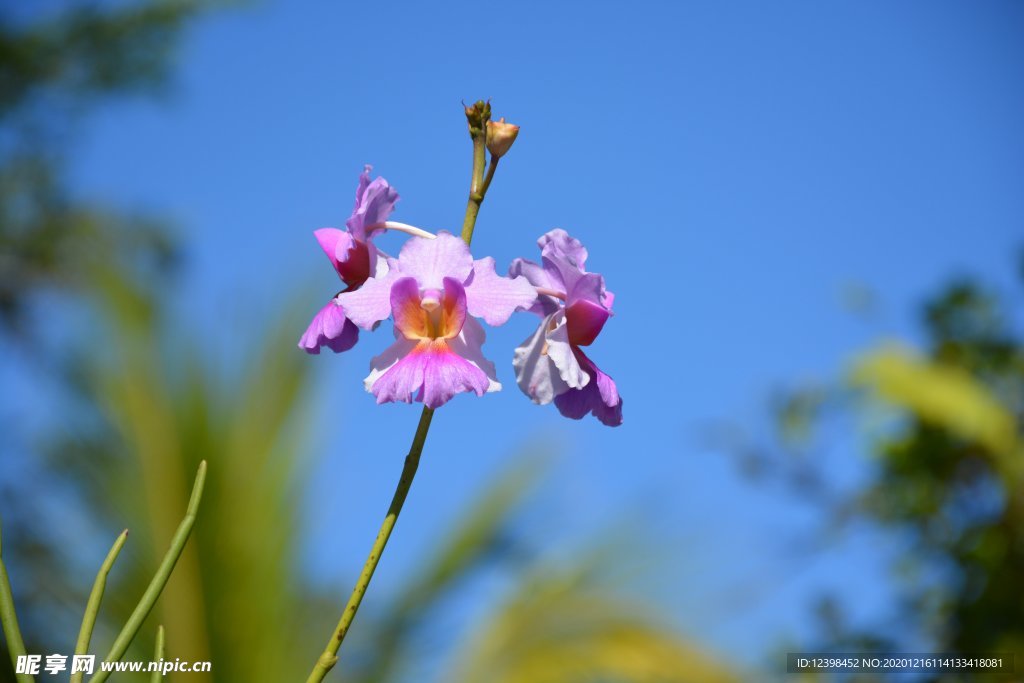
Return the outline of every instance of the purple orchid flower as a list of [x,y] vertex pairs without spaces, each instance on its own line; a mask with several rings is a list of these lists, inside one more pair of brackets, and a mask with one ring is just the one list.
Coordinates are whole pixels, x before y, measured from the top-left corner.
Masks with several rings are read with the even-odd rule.
[[579,420],[589,412],[606,425],[617,426],[622,423],[622,400],[612,378],[600,370],[581,348],[592,344],[609,318],[614,295],[606,290],[603,276],[584,270],[587,252],[583,245],[562,229],[554,229],[537,240],[542,256],[542,265],[520,258],[512,262],[510,276],[523,276],[536,288],[539,296],[530,310],[543,318],[537,330],[515,350],[513,363],[520,389],[537,404],[554,403],[564,416]]
[[[353,211],[346,223],[347,230],[324,228],[313,232],[339,277],[346,285],[345,291],[357,290],[372,276],[382,274],[387,268],[385,260],[380,258],[372,242],[374,231],[383,227],[399,198],[398,193],[381,177],[370,180],[371,166],[367,165],[360,177]],[[358,328],[349,320],[335,295],[315,316],[297,345],[311,354],[319,354],[321,346],[326,346],[335,352],[343,352],[353,347],[358,340]]]
[[393,314],[396,342],[371,362],[371,372],[364,382],[367,391],[375,395],[377,403],[421,401],[430,408],[440,407],[458,393],[474,391],[478,396],[502,388],[496,378],[494,364],[483,356],[482,347],[486,333],[474,315],[494,326],[504,324],[514,311],[531,307],[537,298],[536,289],[523,277],[509,278],[496,275],[493,258],[473,259],[464,240],[442,231],[436,238],[414,237],[405,243],[397,259],[389,259],[387,273],[367,280],[358,290],[341,293],[337,298],[350,320],[360,327],[368,329]]

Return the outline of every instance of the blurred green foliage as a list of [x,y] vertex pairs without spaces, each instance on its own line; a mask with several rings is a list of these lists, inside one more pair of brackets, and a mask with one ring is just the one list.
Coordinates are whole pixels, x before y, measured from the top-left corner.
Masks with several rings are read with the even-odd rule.
[[[1018,661],[1024,653],[1024,593],[1020,589],[1024,568],[1024,452],[1021,421],[1024,414],[1024,338],[1020,326],[1019,293],[997,292],[968,277],[950,282],[922,305],[923,343],[920,351],[891,341],[858,355],[848,373],[834,382],[781,393],[775,405],[775,437],[736,449],[752,473],[781,475],[803,499],[817,501],[826,511],[828,533],[860,520],[905,540],[905,549],[895,568],[903,598],[896,623],[856,629],[846,624],[837,595],[821,604],[821,638],[806,648],[821,651],[908,651],[916,634],[932,641],[932,651],[960,653],[1016,653]],[[851,493],[848,486],[836,486],[815,456],[850,440],[859,425],[867,428],[864,441],[871,456],[867,481]],[[933,680],[959,680],[937,676]]]
[[878,474],[863,498],[864,510],[880,522],[909,530],[913,534],[915,555],[939,568],[944,579],[915,593],[912,604],[942,647],[955,652],[1024,652],[1024,594],[1020,589],[1024,568],[1024,485],[1022,478],[1021,417],[1024,413],[1024,340],[1013,326],[1011,298],[998,296],[969,281],[955,282],[926,305],[927,350],[925,358],[911,358],[883,349],[865,362],[876,371],[865,378],[876,393],[903,415],[903,422],[878,442]]
[[165,85],[171,70],[173,52],[182,28],[208,4],[197,0],[151,0],[137,3],[69,3],[65,10],[38,18],[38,12],[16,13],[13,4],[0,9],[0,323],[27,336],[25,306],[42,291],[87,292],[99,268],[122,276],[135,275],[136,290],[150,280],[151,270],[173,263],[173,242],[165,225],[149,216],[129,215],[75,197],[65,184],[64,169],[82,113],[114,97],[157,90]]
[[[81,379],[75,357],[87,348],[80,340],[92,329],[83,323],[116,293],[140,311],[152,311],[154,288],[172,272],[177,250],[167,225],[152,216],[126,213],[79,197],[66,185],[65,170],[82,116],[92,108],[114,97],[158,90],[166,82],[178,33],[201,9],[200,3],[172,0],[126,3],[69,2],[49,12],[25,2],[0,5],[0,332],[4,343],[17,345],[16,351],[31,363],[35,384],[76,387]],[[82,595],[62,578],[68,558],[59,551],[51,528],[32,529],[32,521],[42,519],[43,496],[28,495],[23,488],[1,482],[9,557],[22,558],[33,575],[34,585],[24,586],[19,596],[38,607],[37,618],[25,616],[29,644],[46,629],[41,626]],[[16,426],[4,430],[3,455],[7,474],[13,482],[38,474],[30,441],[37,435],[21,434]],[[61,324],[54,325],[53,310],[61,310]]]

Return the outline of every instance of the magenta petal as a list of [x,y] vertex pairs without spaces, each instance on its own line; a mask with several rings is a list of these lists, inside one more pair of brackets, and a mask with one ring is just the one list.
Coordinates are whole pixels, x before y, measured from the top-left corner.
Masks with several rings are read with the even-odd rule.
[[457,337],[461,332],[467,319],[468,302],[466,289],[460,281],[451,277],[444,277],[443,282],[444,292],[440,325],[437,331],[438,336],[449,339]]
[[390,290],[391,311],[393,316],[395,329],[408,339],[421,339],[430,336],[429,323],[427,312],[422,308],[421,303],[419,288],[415,279],[411,277],[402,277],[395,281]]
[[504,324],[516,310],[529,308],[537,298],[536,290],[526,277],[508,278],[496,275],[493,258],[488,257],[474,261],[472,274],[466,284],[465,289],[469,313],[474,316],[483,318],[489,325],[496,326]]
[[[377,378],[370,388],[379,403],[399,401],[408,403],[418,399],[431,409],[440,407],[458,393],[472,391],[481,397],[488,389],[489,383],[487,375],[481,369],[453,351],[443,339],[420,342],[395,364]],[[404,344],[401,340],[396,345]]]
[[347,245],[339,240],[336,249],[335,258],[337,262],[336,269],[344,282],[350,287],[354,288],[362,285],[372,274],[376,264],[376,250],[372,243],[351,239]]
[[358,328],[347,319],[341,306],[332,300],[316,314],[300,340],[298,346],[311,354],[319,354],[321,346],[326,346],[336,353],[345,351],[353,347],[358,340]]
[[609,318],[610,312],[601,306],[584,299],[579,299],[567,307],[566,316],[568,331],[568,341],[575,346],[586,346],[592,344]]
[[330,261],[333,267],[340,276],[342,276],[338,254],[340,252],[344,253],[353,246],[353,238],[348,232],[334,228],[322,228],[314,232],[315,237]]
[[572,419],[580,419],[589,413],[608,426],[618,426],[622,424],[622,400],[611,377],[599,370],[595,364],[581,351],[576,350],[579,362],[591,376],[591,380],[583,389],[570,390],[556,396],[553,401],[561,414]]

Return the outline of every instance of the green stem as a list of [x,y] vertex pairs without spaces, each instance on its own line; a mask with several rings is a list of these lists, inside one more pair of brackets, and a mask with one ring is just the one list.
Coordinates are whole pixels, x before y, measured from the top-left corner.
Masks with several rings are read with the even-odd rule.
[[[106,658],[105,662],[117,662],[122,658],[161,594],[181,554],[193,528],[205,483],[207,465],[203,460],[199,467],[185,516],[179,525],[169,548],[150,583],[135,609],[117,637]],[[89,681],[89,683],[101,683],[109,677],[110,672],[101,669]]]
[[[7,643],[7,647],[12,663],[16,668],[18,657],[27,655],[19,626],[7,572],[2,559],[2,537],[0,537],[0,621]],[[34,679],[30,674],[16,674],[16,680],[20,683],[33,683]]]
[[[153,659],[152,661],[162,663],[164,657],[165,645],[165,636],[164,627],[159,624],[157,631],[156,641]],[[160,683],[163,679],[163,671],[158,669],[152,673],[151,679],[151,683]]]
[[484,183],[484,173],[486,162],[486,128],[482,132],[473,132],[473,166],[471,187],[461,237],[467,244],[471,243],[479,210],[485,196],[487,187]]
[[350,627],[404,504],[417,469],[422,451],[433,414],[433,410],[424,406],[410,451],[406,458],[400,479],[392,500],[367,560],[352,592],[339,622],[307,680],[307,683],[316,683],[323,680],[326,675],[337,662],[337,652]]
[[481,201],[486,194],[495,173],[500,157],[493,157],[492,155],[490,163],[487,169],[487,172],[482,185],[481,194]]
[[[104,592],[108,575],[128,536],[128,532],[126,528],[116,539],[101,567],[97,575],[87,603],[74,653],[76,655],[85,655],[88,651],[92,634]],[[84,677],[84,671],[79,670],[71,674],[70,683],[81,683]]]

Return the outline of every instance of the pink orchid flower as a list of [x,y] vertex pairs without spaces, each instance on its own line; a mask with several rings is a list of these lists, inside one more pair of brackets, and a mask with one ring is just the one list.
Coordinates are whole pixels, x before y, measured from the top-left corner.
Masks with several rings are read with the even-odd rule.
[[561,229],[554,229],[537,240],[542,256],[542,265],[520,258],[512,262],[510,276],[523,276],[536,287],[539,295],[531,310],[543,319],[537,330],[515,350],[513,363],[520,389],[537,404],[554,403],[562,414],[577,420],[590,413],[606,425],[615,426],[622,424],[622,400],[612,378],[600,370],[581,348],[593,343],[609,318],[614,295],[606,290],[603,276],[585,271],[587,251],[580,242]]
[[[346,286],[345,291],[356,290],[373,275],[387,268],[386,262],[380,258],[372,241],[375,229],[382,229],[399,198],[398,193],[381,177],[370,180],[371,166],[366,166],[359,179],[353,212],[346,222],[347,230],[324,228],[313,233],[339,277]],[[315,316],[300,340],[298,346],[311,354],[319,354],[323,345],[338,353],[352,348],[358,339],[358,329],[346,316],[335,295]]]
[[440,407],[458,393],[471,392],[479,395],[502,388],[496,378],[494,364],[483,356],[484,329],[474,317],[479,317],[492,326],[504,324],[514,311],[530,307],[537,298],[536,289],[523,277],[509,278],[496,275],[493,258],[473,259],[465,242],[447,232],[440,232],[436,238],[414,237],[405,243],[397,259],[389,259],[387,273],[367,280],[358,290],[339,294],[338,301],[351,321],[367,330],[392,314],[396,343],[371,361],[371,371],[364,383],[379,403],[420,401],[430,408]]

